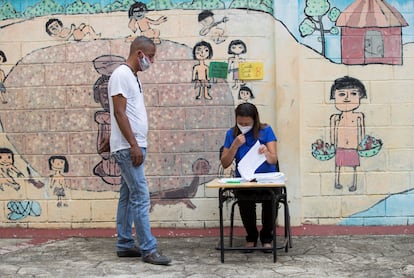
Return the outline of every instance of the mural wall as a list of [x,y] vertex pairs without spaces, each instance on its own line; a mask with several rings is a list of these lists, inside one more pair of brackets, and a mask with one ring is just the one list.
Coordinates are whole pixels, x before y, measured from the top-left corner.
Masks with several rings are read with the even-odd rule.
[[0,227],[113,227],[120,181],[120,170],[109,152],[101,151],[104,137],[111,131],[107,86],[112,71],[126,59],[132,39],[141,34],[150,38],[157,44],[156,62],[148,71],[141,73],[149,119],[149,142],[146,171],[151,193],[151,218],[154,227],[212,227],[218,225],[216,190],[207,190],[204,185],[215,177],[234,173],[234,165],[224,170],[219,163],[219,150],[224,141],[225,131],[234,124],[234,108],[238,103],[251,102],[258,106],[263,121],[273,126],[278,138],[278,153],[280,168],[288,178],[288,191],[293,225],[297,226],[305,223],[345,225],[412,225],[414,221],[413,190],[414,182],[414,82],[411,69],[414,65],[414,4],[408,0],[391,0],[203,1],[168,0],[164,1],[140,1],[48,0],[16,1],[6,0],[0,4]]

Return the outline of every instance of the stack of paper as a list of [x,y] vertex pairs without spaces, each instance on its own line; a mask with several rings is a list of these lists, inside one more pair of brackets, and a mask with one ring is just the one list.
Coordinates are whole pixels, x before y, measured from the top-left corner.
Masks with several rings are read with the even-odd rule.
[[[268,173],[260,173],[254,174],[252,180],[254,180],[258,183],[276,183],[281,184],[285,183],[285,177],[284,173],[280,172],[272,172]],[[235,184],[242,183],[250,181],[243,178],[222,178],[218,181],[221,183],[231,184]]]
[[258,183],[285,183],[285,177],[284,173],[280,172],[271,172],[269,173],[258,173],[254,174],[254,177]]

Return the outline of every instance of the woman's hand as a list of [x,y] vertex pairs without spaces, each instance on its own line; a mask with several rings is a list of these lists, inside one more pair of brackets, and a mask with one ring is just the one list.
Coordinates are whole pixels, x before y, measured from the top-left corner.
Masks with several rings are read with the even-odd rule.
[[260,154],[264,154],[266,158],[266,161],[270,164],[276,164],[277,160],[277,154],[276,145],[276,141],[271,141],[273,142],[269,142],[265,145],[261,145],[258,150],[259,155]]
[[239,134],[235,139],[233,143],[234,145],[237,149],[241,146],[246,142],[245,135],[243,134]]
[[269,152],[266,146],[267,145],[262,145],[264,144],[260,145],[259,150],[258,148],[258,153],[260,154],[264,154],[266,157],[266,154],[270,153]]
[[233,161],[239,147],[245,144],[246,140],[245,136],[243,134],[239,134],[234,140],[232,144],[229,149],[225,148],[223,148],[223,152],[221,158],[221,163],[224,168],[226,168],[230,166]]

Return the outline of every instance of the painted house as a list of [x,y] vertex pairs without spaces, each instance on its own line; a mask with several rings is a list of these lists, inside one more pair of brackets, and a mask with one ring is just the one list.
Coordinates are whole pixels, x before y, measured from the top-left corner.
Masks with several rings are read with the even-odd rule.
[[344,10],[338,18],[336,25],[341,28],[341,50],[342,62],[345,64],[402,64],[402,27],[409,26],[399,11],[385,1],[381,0],[357,0]]

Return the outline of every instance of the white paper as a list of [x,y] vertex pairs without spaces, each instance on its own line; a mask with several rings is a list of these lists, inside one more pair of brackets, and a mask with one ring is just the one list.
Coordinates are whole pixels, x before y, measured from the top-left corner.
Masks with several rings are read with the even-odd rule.
[[[271,183],[280,184],[284,184],[286,180],[285,181],[285,177],[284,173],[280,172],[271,172],[267,173],[256,173],[253,175],[253,179],[255,179],[258,184],[264,183],[268,184]],[[243,178],[233,177],[235,178],[223,178],[219,179],[219,183],[228,184],[235,184],[248,182],[249,181]]]
[[284,173],[280,172],[271,172],[267,173],[258,173],[254,174],[254,178],[256,179],[257,183],[273,183],[284,184],[285,182],[285,177]]
[[259,150],[260,145],[260,141],[256,141],[255,145],[248,151],[246,155],[242,158],[238,164],[238,168],[237,168],[241,176],[245,179],[249,181],[253,179],[254,179],[254,173],[259,166],[264,162],[266,161],[266,158],[264,154],[259,154],[258,150]]

